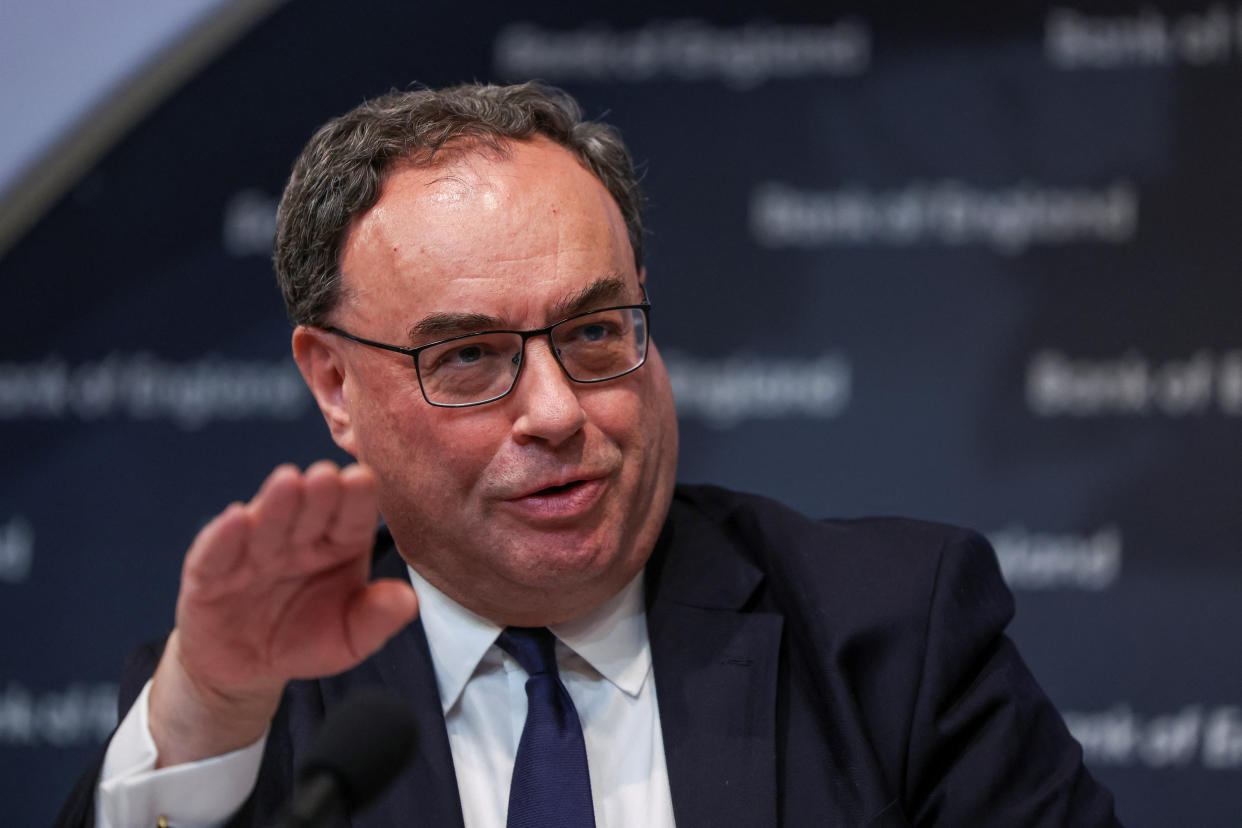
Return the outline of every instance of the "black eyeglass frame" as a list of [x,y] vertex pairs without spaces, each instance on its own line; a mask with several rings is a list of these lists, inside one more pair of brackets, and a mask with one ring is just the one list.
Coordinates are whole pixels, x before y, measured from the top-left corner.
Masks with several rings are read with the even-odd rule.
[[[324,331],[356,343],[409,356],[413,363],[422,396],[429,405],[446,408],[462,408],[482,405],[500,400],[512,392],[516,386],[525,363],[525,350],[527,342],[532,338],[547,335],[550,351],[563,372],[571,381],[582,384],[591,384],[610,381],[627,375],[641,368],[647,360],[651,338],[650,319],[651,304],[645,301],[640,303],[599,308],[571,315],[543,328],[524,331],[518,330],[488,330],[462,334],[411,348],[383,343],[357,336],[335,326],[317,326]],[[521,338],[521,348],[518,353],[517,369],[509,386],[503,393],[484,400],[466,403],[445,403],[432,401],[428,396],[422,380],[418,356],[422,351],[459,340],[488,334],[518,334]],[[623,372],[606,377],[594,379],[578,379],[572,375],[561,359],[560,353],[551,336],[552,330],[572,320],[600,313],[622,310],[640,310],[643,314],[645,335],[641,358],[637,364]]]

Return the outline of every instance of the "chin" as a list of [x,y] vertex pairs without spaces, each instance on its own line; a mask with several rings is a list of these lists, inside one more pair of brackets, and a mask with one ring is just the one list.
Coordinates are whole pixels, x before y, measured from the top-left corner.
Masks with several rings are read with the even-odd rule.
[[559,589],[581,586],[608,576],[620,567],[623,558],[614,544],[604,545],[574,542],[561,538],[541,543],[537,541],[518,549],[512,549],[497,566],[499,570],[506,571],[510,579],[527,587],[539,589]]

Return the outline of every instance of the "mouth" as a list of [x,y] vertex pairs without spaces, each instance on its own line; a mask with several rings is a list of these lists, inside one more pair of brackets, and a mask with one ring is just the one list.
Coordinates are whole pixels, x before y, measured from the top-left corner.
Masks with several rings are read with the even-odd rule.
[[593,478],[577,478],[544,486],[508,499],[508,506],[528,519],[540,522],[564,520],[578,517],[589,511],[599,500],[607,487],[607,479],[603,477]]
[[535,497],[544,496],[552,496],[557,495],[571,491],[588,482],[584,480],[575,480],[562,484],[549,486],[526,495]]
[[605,476],[588,473],[577,476],[570,473],[555,477],[549,476],[541,480],[533,481],[528,488],[520,489],[507,499],[514,501],[524,500],[528,498],[542,498],[562,496],[599,482]]

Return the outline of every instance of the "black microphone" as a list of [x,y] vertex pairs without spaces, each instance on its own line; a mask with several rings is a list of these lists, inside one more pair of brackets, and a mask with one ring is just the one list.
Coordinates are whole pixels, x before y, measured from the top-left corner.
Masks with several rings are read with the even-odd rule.
[[380,794],[412,759],[417,735],[415,720],[408,703],[386,689],[371,688],[356,693],[330,712],[308,748],[286,811],[276,828],[323,828],[337,825],[349,814],[363,807]]

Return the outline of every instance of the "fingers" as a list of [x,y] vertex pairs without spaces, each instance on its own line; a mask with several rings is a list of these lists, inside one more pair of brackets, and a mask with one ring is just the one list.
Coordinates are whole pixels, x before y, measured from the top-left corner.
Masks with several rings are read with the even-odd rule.
[[241,503],[233,503],[200,530],[189,550],[185,563],[185,577],[194,582],[219,579],[236,570],[240,561],[244,558],[249,531],[249,523],[246,509]]
[[292,465],[281,466],[272,473],[246,508],[249,524],[251,550],[257,561],[287,566],[291,564],[290,556],[301,556],[308,565],[323,565],[322,558],[333,559],[371,547],[377,519],[377,488],[373,473],[356,463],[340,470],[332,461],[318,461],[302,474]]
[[328,527],[338,510],[343,488],[342,473],[333,462],[324,460],[316,463],[308,468],[302,479],[302,500],[299,513],[291,531],[290,538],[296,545],[306,545],[326,535]]
[[286,574],[329,566],[371,547],[377,518],[377,488],[373,472],[357,464],[341,469],[334,463],[326,460],[315,463],[303,473],[290,463],[274,469],[248,504],[232,504],[200,530],[186,557],[184,574],[187,584],[202,588],[210,586],[213,593],[233,583],[246,580],[258,571],[280,571]]
[[333,542],[340,544],[353,544],[364,538],[369,546],[375,532],[377,516],[378,485],[374,475],[368,468],[356,464],[348,467],[340,473],[341,494],[334,517],[326,533]]
[[253,551],[270,556],[284,547],[301,512],[303,483],[302,476],[296,466],[285,464],[275,469],[262,484],[259,491],[246,507],[250,525],[250,541]]

